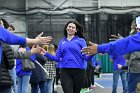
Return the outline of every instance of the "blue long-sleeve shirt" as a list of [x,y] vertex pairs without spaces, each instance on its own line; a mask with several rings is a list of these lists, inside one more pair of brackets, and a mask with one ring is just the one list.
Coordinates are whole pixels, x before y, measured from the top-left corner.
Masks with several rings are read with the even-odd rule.
[[[46,57],[57,62],[62,62],[59,64],[61,64],[61,68],[78,68],[85,69],[86,65],[85,67],[85,62],[88,62],[84,60],[86,60],[90,59],[90,57],[82,54],[81,51],[81,49],[87,46],[85,40],[82,38],[78,38],[80,37],[76,36],[73,38],[69,41],[68,42],[67,38],[63,38],[60,42],[58,46],[58,48],[55,56],[52,55],[48,53],[45,54]],[[61,61],[60,60],[61,58]]]
[[4,41],[3,42],[8,44],[17,45],[17,44],[22,45],[26,44],[26,38],[15,35],[11,33],[7,30],[1,26],[0,27],[0,41]]
[[125,56],[110,56],[113,61],[113,64],[114,70],[119,70],[118,65],[119,64],[123,66],[127,65],[126,64],[126,61],[124,57]]
[[109,53],[111,55],[117,56],[118,55],[122,55],[136,51],[140,50],[140,33],[139,31],[136,35],[132,35],[122,39],[112,42],[106,44],[98,45],[97,50],[98,48],[98,53]]
[[[16,44],[22,45],[26,44],[26,38],[20,37],[21,36],[17,36],[13,34],[12,34],[4,28],[1,26],[0,27],[0,43],[1,41],[8,44],[12,44],[15,45],[13,44],[18,45]],[[0,64],[1,62],[2,50],[1,43],[0,46]]]

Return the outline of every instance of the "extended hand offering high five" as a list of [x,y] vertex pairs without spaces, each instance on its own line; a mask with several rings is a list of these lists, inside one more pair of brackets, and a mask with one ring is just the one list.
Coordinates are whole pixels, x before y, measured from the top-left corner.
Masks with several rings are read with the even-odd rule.
[[36,39],[36,43],[41,44],[50,44],[48,43],[52,41],[52,37],[50,36],[42,37],[43,33],[43,32],[39,34],[35,39]]
[[89,41],[89,46],[82,49],[81,51],[82,53],[90,56],[98,53],[97,46],[98,45]]

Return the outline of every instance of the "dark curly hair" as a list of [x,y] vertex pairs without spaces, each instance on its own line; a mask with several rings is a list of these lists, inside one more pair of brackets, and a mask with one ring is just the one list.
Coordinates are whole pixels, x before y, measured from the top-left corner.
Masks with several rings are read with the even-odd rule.
[[70,21],[65,25],[64,30],[64,36],[67,37],[67,30],[66,30],[68,25],[70,24],[68,23],[72,23],[76,25],[77,33],[75,33],[75,37],[76,35],[80,37],[80,38],[84,38],[83,34],[84,30],[83,27],[79,24],[80,23],[74,20],[73,20],[71,21]]

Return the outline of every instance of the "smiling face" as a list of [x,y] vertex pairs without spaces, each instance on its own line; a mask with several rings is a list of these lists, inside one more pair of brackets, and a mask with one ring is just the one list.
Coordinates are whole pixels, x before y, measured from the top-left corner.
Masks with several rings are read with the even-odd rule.
[[77,33],[76,25],[73,23],[69,23],[66,30],[67,30],[67,35],[70,36],[75,36],[76,31]]

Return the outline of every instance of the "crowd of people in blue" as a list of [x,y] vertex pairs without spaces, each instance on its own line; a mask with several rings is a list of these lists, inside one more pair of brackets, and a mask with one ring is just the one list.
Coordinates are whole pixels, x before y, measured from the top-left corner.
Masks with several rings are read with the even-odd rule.
[[[114,41],[104,44],[99,45],[91,42],[90,41],[88,46],[83,34],[84,30],[82,26],[78,22],[74,20],[70,21],[65,25],[64,30],[64,38],[62,38],[57,46],[51,43],[52,37],[50,36],[42,37],[42,33],[38,35],[35,39],[21,37],[13,34],[12,32],[15,30],[14,26],[9,24],[5,19],[1,19],[0,22],[0,63],[0,93],[28,93],[28,87],[31,83],[31,93],[38,93],[40,90],[40,93],[53,93],[53,89],[55,78],[56,76],[56,84],[59,84],[58,80],[60,79],[62,88],[64,93],[86,93],[90,89],[95,89],[94,79],[94,75],[97,75],[97,77],[101,77],[102,68],[101,63],[99,59],[94,56],[99,53],[103,53],[101,54],[108,53],[110,56],[110,58],[113,62],[114,69],[113,74],[113,78],[112,93],[117,93],[117,87],[119,76],[121,77],[123,88],[123,93],[136,93],[139,89],[138,85],[140,81],[139,57],[140,43],[140,15],[132,22],[131,27],[130,36],[124,38],[115,36],[119,40]],[[35,69],[31,70],[23,70],[23,62],[27,62],[26,61],[35,63]],[[10,45],[20,45],[19,50],[14,50]],[[125,71],[124,68],[128,68]],[[56,70],[57,67],[57,72]]]

